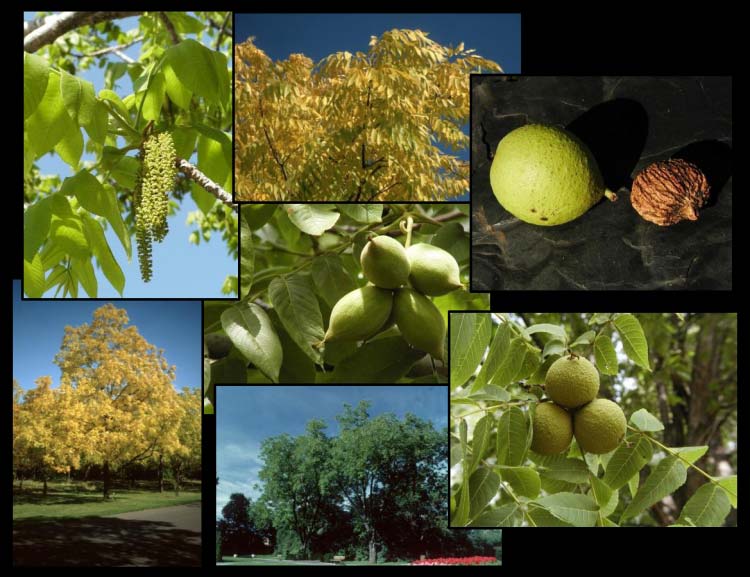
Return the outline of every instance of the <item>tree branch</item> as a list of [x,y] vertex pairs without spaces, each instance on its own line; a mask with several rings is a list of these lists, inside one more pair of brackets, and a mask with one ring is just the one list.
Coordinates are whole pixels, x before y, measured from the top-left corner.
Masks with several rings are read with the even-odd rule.
[[217,52],[220,48],[221,44],[223,40],[223,36],[227,34],[227,25],[231,17],[232,12],[227,12],[216,39],[215,48]]
[[205,175],[196,167],[184,159],[178,158],[176,161],[177,168],[187,177],[195,182],[227,206],[236,207],[232,200],[231,194],[224,190],[221,186],[214,182]]
[[167,30],[171,38],[173,44],[177,44],[181,41],[179,36],[173,24],[165,12],[159,12],[158,14],[159,18],[162,22]]
[[24,51],[32,53],[51,43],[64,34],[76,28],[87,25],[92,25],[103,22],[140,14],[140,12],[118,11],[102,11],[100,12],[64,12],[46,17],[41,25],[36,26],[32,23],[25,31],[24,46]]

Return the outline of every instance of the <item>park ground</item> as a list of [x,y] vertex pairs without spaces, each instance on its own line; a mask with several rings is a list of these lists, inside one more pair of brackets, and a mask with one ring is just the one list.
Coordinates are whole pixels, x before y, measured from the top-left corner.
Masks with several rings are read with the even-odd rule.
[[[242,566],[249,565],[262,566],[285,565],[306,565],[310,566],[319,565],[336,565],[333,563],[326,563],[318,561],[308,560],[301,561],[283,560],[276,557],[268,555],[264,556],[256,555],[256,557],[242,556],[235,558],[229,556],[225,556],[222,561],[217,563],[219,565],[238,565]],[[370,565],[367,561],[345,561],[342,565],[351,566],[355,566]],[[408,565],[408,562],[387,562],[383,563],[378,563],[378,566],[399,565]]]
[[14,486],[13,556],[15,565],[128,566],[198,566],[201,561],[201,494],[198,486],[189,486],[177,496],[171,490],[160,493],[141,486],[131,489],[116,488],[114,499],[105,502],[98,491],[79,484],[51,483],[48,489],[48,495],[44,498],[39,484],[28,482],[21,491]]

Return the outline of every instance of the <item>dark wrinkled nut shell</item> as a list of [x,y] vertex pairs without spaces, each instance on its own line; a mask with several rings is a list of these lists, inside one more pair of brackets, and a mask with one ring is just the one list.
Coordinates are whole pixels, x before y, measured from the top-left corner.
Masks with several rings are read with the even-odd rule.
[[635,177],[631,193],[631,202],[636,211],[646,220],[661,226],[668,226],[683,220],[698,220],[698,211],[708,200],[710,193],[710,187],[704,174],[694,165],[679,158],[651,164]]

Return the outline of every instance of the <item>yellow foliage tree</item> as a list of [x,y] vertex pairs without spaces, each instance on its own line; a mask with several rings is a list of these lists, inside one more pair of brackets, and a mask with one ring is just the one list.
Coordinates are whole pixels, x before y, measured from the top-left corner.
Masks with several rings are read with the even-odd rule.
[[501,70],[499,65],[475,54],[461,43],[457,47],[441,46],[421,30],[392,30],[370,40],[368,52],[336,52],[316,64],[304,55],[292,54],[288,60],[275,62],[254,44],[252,38],[236,46],[235,55],[235,166],[237,199],[254,201],[283,200],[342,200],[364,202],[391,200],[428,201],[461,195],[468,191],[469,164],[453,153],[465,148],[470,138],[462,131],[469,118],[469,73]]
[[201,458],[202,393],[202,391],[198,389],[184,388],[178,399],[183,410],[182,417],[178,430],[179,446],[170,454],[169,461],[174,483],[175,492],[179,494],[185,472],[188,468],[200,466]]
[[183,415],[183,410],[174,387],[175,368],[167,363],[162,350],[148,343],[139,333],[135,326],[127,326],[129,321],[126,311],[107,303],[93,313],[93,322],[76,327],[66,326],[62,346],[55,359],[62,372],[60,389],[71,391],[67,414],[80,430],[80,451],[88,462],[102,465],[104,480],[103,495],[109,497],[113,474],[126,465],[150,458],[158,446],[171,447],[179,444],[178,427]]

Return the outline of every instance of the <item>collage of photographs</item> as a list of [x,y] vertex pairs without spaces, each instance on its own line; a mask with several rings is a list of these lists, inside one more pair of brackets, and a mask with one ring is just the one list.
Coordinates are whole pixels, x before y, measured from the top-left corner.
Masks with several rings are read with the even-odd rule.
[[529,25],[523,13],[282,13],[110,12],[23,12],[23,255],[13,285],[12,565],[58,567],[185,567],[262,566],[504,566],[503,528],[508,556],[521,527],[737,527],[737,319],[732,286],[732,76],[545,74],[522,54]]

